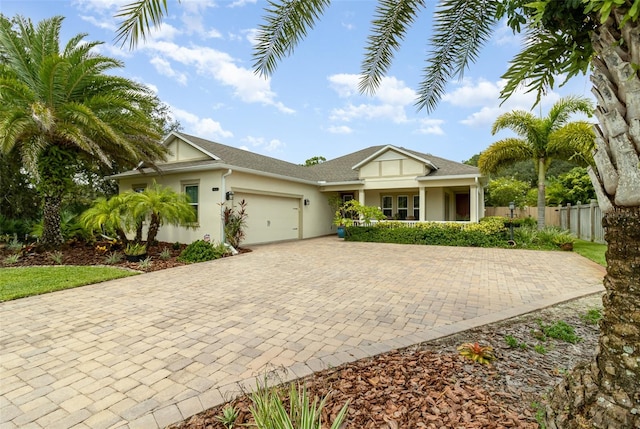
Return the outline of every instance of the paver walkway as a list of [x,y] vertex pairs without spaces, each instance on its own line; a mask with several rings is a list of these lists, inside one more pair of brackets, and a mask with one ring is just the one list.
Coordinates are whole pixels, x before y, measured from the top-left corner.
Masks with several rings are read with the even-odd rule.
[[602,291],[603,268],[573,253],[399,245],[344,242],[334,237],[259,246],[250,253],[216,261],[172,269],[0,304],[0,428],[155,428],[174,423],[220,403],[237,393],[239,384],[253,388],[267,367],[288,367],[288,380],[322,369],[435,338],[530,311],[579,296]]

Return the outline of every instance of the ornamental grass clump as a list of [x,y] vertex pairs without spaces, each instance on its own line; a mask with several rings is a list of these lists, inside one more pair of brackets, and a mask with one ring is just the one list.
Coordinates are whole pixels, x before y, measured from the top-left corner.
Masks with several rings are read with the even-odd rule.
[[268,387],[265,382],[265,386],[258,386],[258,390],[250,395],[252,403],[250,410],[257,429],[320,429],[328,427],[332,429],[340,429],[347,416],[348,402],[343,406],[330,426],[322,421],[322,411],[327,401],[327,397],[320,399],[314,398],[312,403],[306,387],[291,383],[288,394],[289,404],[287,408],[283,401],[284,392],[277,388]]

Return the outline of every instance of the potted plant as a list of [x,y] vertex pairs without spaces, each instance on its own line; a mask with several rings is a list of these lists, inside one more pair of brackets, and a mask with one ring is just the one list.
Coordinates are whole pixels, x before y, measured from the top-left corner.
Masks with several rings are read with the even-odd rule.
[[145,259],[147,255],[147,250],[145,245],[141,243],[128,243],[124,251],[126,260],[130,262],[138,262]]

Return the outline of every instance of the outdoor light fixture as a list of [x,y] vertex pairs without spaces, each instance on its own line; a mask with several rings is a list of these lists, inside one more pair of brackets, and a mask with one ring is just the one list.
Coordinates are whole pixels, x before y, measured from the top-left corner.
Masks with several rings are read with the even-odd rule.
[[227,191],[225,195],[226,196],[226,200],[229,201],[233,200],[234,196],[234,192],[230,191]]
[[310,205],[310,200],[308,199],[304,199],[303,204],[304,202],[305,207],[306,206]]

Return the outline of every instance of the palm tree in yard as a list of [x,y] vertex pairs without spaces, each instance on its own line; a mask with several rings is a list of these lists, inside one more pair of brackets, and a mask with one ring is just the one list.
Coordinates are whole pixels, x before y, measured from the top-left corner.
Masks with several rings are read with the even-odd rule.
[[125,78],[104,74],[109,70],[123,67],[121,62],[98,54],[95,49],[101,43],[84,41],[85,34],[75,35],[61,48],[59,38],[63,17],[55,17],[41,21],[35,26],[30,20],[19,17],[11,19],[0,14],[0,150],[4,153],[19,153],[24,167],[32,176],[43,202],[43,244],[55,246],[63,242],[60,226],[61,204],[77,171],[83,167],[100,163],[108,169],[115,165],[124,168],[134,167],[141,161],[152,162],[163,157],[166,149],[157,143],[160,137],[158,124],[146,113],[152,111],[159,101],[148,88]]
[[196,215],[193,207],[189,203],[189,197],[185,194],[179,194],[169,187],[165,187],[154,183],[151,187],[140,193],[133,193],[130,197],[130,205],[133,216],[136,220],[148,219],[149,223],[146,244],[147,248],[155,241],[158,231],[163,224],[180,225],[190,225],[196,221]]
[[591,154],[594,146],[594,136],[591,123],[583,122],[567,122],[572,113],[581,112],[590,115],[594,112],[589,99],[574,97],[566,97],[555,103],[546,117],[540,119],[527,111],[513,111],[499,116],[493,124],[492,133],[494,134],[506,128],[513,130],[520,138],[511,137],[500,140],[490,145],[479,157],[478,166],[483,174],[492,174],[519,161],[532,160],[536,166],[538,177],[538,229],[545,227],[545,188],[546,170],[552,159],[572,160],[580,164],[592,164]]
[[[523,49],[513,60],[503,77],[508,81],[501,96],[506,99],[523,83],[539,94],[553,86],[555,77],[562,74],[570,78],[591,68],[592,90],[597,99],[595,137],[594,167],[589,170],[603,212],[608,246],[603,319],[596,358],[590,364],[577,366],[550,396],[546,422],[548,428],[640,428],[640,243],[640,0],[457,0],[443,0],[438,3],[430,51],[418,91],[417,107],[432,111],[444,93],[449,78],[462,75],[504,17],[514,32],[525,33]],[[289,55],[329,4],[330,0],[275,0],[270,3],[265,22],[260,28],[257,38],[255,66],[258,72],[269,75],[274,72],[278,61]],[[431,3],[424,0],[380,0],[363,60],[361,87],[362,91],[374,91],[389,68],[394,53],[418,13]],[[124,10],[125,20],[120,30],[121,40],[142,38],[150,22],[157,25],[166,13],[166,2],[162,0],[138,0]]]
[[97,198],[93,203],[91,207],[82,213],[80,220],[81,225],[86,229],[92,231],[99,231],[107,233],[114,232],[122,243],[127,244],[129,240],[126,233],[134,227],[135,223],[128,204],[130,193],[124,193],[115,195],[108,199],[103,197]]

